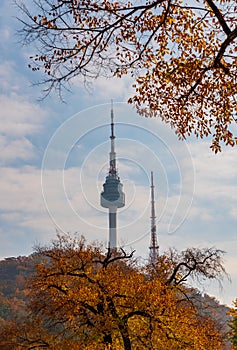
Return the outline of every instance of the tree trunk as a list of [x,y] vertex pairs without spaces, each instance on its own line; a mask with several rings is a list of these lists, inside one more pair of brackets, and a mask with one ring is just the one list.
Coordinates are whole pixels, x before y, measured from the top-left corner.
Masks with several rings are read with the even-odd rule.
[[131,349],[131,344],[129,336],[126,336],[122,334],[123,341],[124,345],[124,350],[131,350],[132,348]]
[[128,327],[126,322],[119,326],[119,327],[122,337],[124,346],[124,350],[132,350],[131,346],[131,342],[129,336]]

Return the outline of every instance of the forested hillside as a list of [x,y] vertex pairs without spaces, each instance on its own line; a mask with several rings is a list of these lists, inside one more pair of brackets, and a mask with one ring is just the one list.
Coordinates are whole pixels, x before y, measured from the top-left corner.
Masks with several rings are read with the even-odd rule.
[[20,317],[25,315],[25,312],[27,296],[26,282],[27,278],[32,272],[34,268],[33,258],[29,257],[9,257],[4,260],[0,261],[0,318],[6,320],[10,320],[16,317]]

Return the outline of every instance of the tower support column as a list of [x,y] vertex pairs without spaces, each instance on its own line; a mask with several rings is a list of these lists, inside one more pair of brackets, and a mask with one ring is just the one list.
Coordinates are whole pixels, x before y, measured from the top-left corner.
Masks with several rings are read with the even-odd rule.
[[109,207],[109,248],[112,249],[116,249],[117,247],[117,207],[113,206],[111,207]]

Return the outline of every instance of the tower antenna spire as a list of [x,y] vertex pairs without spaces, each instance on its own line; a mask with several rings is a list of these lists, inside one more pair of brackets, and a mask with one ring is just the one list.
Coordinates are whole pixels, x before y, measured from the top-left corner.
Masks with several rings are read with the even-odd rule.
[[117,176],[116,161],[115,143],[114,125],[114,119],[113,104],[113,100],[111,100],[111,133],[110,137],[111,141],[110,160],[109,174],[115,176]]
[[114,133],[114,118],[113,105],[113,101],[111,98],[111,134],[110,138],[113,139],[115,138]]
[[153,171],[151,171],[151,238],[150,245],[149,250],[150,248],[150,261],[153,265],[155,263],[158,257],[158,249],[159,249],[157,237],[156,228],[156,224],[155,207],[154,190],[153,175]]

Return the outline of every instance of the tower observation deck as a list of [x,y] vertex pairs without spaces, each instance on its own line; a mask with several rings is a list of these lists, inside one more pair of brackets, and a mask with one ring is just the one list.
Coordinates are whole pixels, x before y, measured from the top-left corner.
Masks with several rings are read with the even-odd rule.
[[103,185],[103,190],[101,194],[101,206],[109,209],[109,248],[113,249],[117,249],[117,208],[125,207],[125,195],[123,192],[123,186],[118,175],[116,164],[115,142],[114,127],[114,121],[113,104],[111,107],[111,134],[110,138],[111,142],[111,147],[109,161],[109,172]]

